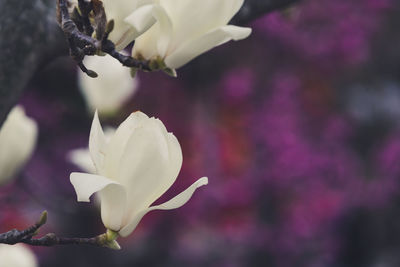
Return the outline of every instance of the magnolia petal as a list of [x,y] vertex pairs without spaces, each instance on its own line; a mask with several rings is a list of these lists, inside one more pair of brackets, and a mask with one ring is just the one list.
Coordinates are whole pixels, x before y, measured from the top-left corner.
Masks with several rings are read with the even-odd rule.
[[123,237],[128,236],[136,227],[145,214],[153,210],[169,210],[178,208],[184,205],[192,196],[196,189],[204,185],[208,184],[208,177],[202,177],[185,190],[170,200],[162,204],[145,209],[138,213],[130,220],[129,224],[122,228],[118,233]]
[[99,193],[101,204],[101,217],[104,225],[109,229],[115,231],[119,231],[123,225],[122,225],[125,214],[127,201],[126,190],[125,188],[118,184],[111,184],[102,189]]
[[[129,44],[133,42],[138,35],[138,34],[134,29],[129,26],[131,25],[126,25],[125,30],[124,32],[122,28],[118,31],[120,32],[119,36],[117,35],[115,35],[121,38],[117,39],[114,41],[115,38],[110,38],[108,39],[115,42],[115,47],[116,51],[121,51],[126,48]],[[113,33],[112,31],[110,35]]]
[[[166,55],[169,45],[172,34],[173,27],[171,19],[168,14],[166,10],[160,5],[155,4],[151,5],[151,9],[152,17],[157,23],[152,26],[149,30],[140,36],[136,39],[134,47],[131,54],[135,57],[143,56],[147,59],[151,59],[156,55],[162,58]],[[125,21],[129,23],[134,27],[136,27],[137,21],[133,16],[129,16]]]
[[99,56],[85,57],[83,62],[86,67],[95,71],[99,75],[95,80],[82,72],[78,72],[78,78],[79,86],[89,108],[90,114],[97,110],[100,116],[108,116],[113,114],[121,108],[137,90],[138,86],[138,79],[133,79],[131,76],[130,69],[121,65],[119,61],[109,55]]
[[160,0],[160,5],[164,7],[172,21],[174,34],[170,43],[170,48],[174,49],[184,42],[190,40],[196,39],[210,30],[226,25],[243,3],[243,0],[164,0]]
[[70,181],[74,188],[77,195],[77,202],[90,202],[90,197],[95,193],[99,191],[112,184],[119,185],[119,184],[105,177],[99,175],[83,173],[73,172],[70,175]]
[[182,150],[180,145],[176,137],[171,133],[169,133],[168,139],[170,156],[172,176],[177,177],[181,168],[183,160]]
[[132,132],[137,128],[140,128],[143,124],[148,118],[148,116],[142,112],[138,111],[131,114],[125,121],[120,124],[115,133],[111,138],[107,147],[105,155],[104,164],[105,168],[103,173],[99,173],[108,177],[112,177],[115,179],[117,179],[119,175],[119,167],[121,158],[127,143],[128,142]]
[[20,170],[31,156],[35,147],[38,133],[38,127],[35,121],[25,115],[24,109],[20,106],[17,106],[12,109],[2,127],[0,127],[0,185],[9,182]]
[[82,170],[89,173],[96,173],[96,168],[94,165],[89,152],[88,149],[85,149],[81,148],[79,149],[75,149],[69,152],[67,156],[68,160],[77,166]]
[[165,179],[159,179],[157,185],[153,189],[154,191],[152,199],[149,200],[149,205],[152,203],[168,190],[176,180],[182,166],[183,156],[181,147],[176,137],[171,133],[167,133],[167,139],[169,155],[169,173],[165,177]]
[[173,182],[170,184],[171,163],[170,161],[169,148],[165,134],[159,125],[159,120],[151,118],[140,128],[137,128],[132,134],[125,147],[125,150],[121,158],[119,170],[120,173],[118,181],[129,189],[129,193],[128,202],[130,207],[128,213],[131,214],[148,207],[157,197],[157,192],[167,190]]
[[141,59],[143,58],[148,59],[152,59],[156,57],[157,55],[157,45],[158,39],[157,39],[160,33],[160,25],[159,23],[155,23],[150,29],[136,39],[132,51],[132,55],[134,58]]
[[166,54],[169,47],[170,41],[172,35],[173,27],[172,21],[167,12],[163,7],[159,5],[155,5],[153,10],[154,16],[158,22],[160,26],[159,30],[159,34],[157,44],[158,55],[162,58],[165,57]]
[[244,2],[244,0],[224,0],[229,3],[230,8],[225,11],[223,15],[224,19],[225,17],[226,23],[224,24],[227,24],[232,18],[240,9],[242,6]]
[[171,54],[165,58],[165,62],[167,66],[174,69],[180,67],[201,54],[217,46],[227,42],[231,40],[240,40],[245,38],[249,36],[251,32],[251,28],[240,27],[231,25],[227,25],[211,31],[204,35],[196,39],[187,42],[183,44]]
[[90,202],[90,198],[94,193],[99,192],[101,203],[101,214],[104,225],[109,229],[117,231],[121,228],[126,206],[126,192],[124,187],[114,181],[102,176],[90,174],[73,172],[70,176],[70,180],[76,192],[78,202]]
[[7,244],[0,244],[0,257],[1,261],[0,266],[5,267],[37,267],[39,266],[37,257],[26,245],[22,244],[9,245]]
[[109,38],[116,46],[116,50],[119,51],[123,49],[137,37],[137,32],[127,24],[124,22],[124,18],[126,17],[136,9],[138,5],[139,0],[102,0],[108,21],[114,20],[114,30],[110,33]]
[[89,140],[89,149],[91,157],[98,173],[102,171],[104,166],[103,166],[105,151],[107,146],[107,142],[98,117],[98,112],[96,111],[94,115],[94,116],[91,128]]
[[124,21],[132,26],[137,33],[137,35],[139,35],[144,32],[148,30],[156,21],[154,17],[153,16],[153,6],[155,5],[148,4],[150,5],[145,5],[137,9],[124,19]]

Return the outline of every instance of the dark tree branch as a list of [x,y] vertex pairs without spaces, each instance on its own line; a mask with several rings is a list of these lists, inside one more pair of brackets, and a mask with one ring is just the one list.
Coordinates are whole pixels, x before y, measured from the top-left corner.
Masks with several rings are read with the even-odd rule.
[[51,59],[65,53],[67,47],[57,24],[55,17],[55,0],[0,0],[0,9],[3,13],[0,17],[0,127],[11,107],[17,103],[20,95],[28,82],[37,69],[42,66]]
[[300,2],[300,0],[246,0],[240,11],[236,15],[232,20],[231,23],[237,25],[243,25],[248,23],[255,19],[273,11],[285,8],[295,3]]
[[[68,54],[68,44],[65,40],[63,33],[60,29],[56,20],[56,0],[0,0],[0,9],[3,13],[0,17],[0,128],[2,124],[11,108],[17,103],[20,95],[35,72],[46,63],[51,61],[59,56]],[[300,0],[246,0],[244,5],[241,10],[233,19],[233,23],[239,25],[243,25],[260,16],[269,12],[283,8]],[[125,56],[115,53],[110,43],[108,46],[103,47],[110,54],[121,62],[126,62],[125,66],[131,66],[136,64]],[[89,32],[87,21],[80,25],[81,30]]]
[[[128,56],[123,55],[115,50],[115,46],[108,38],[110,32],[112,31],[114,24],[112,20],[107,24],[105,12],[101,2],[93,0],[89,4],[79,0],[79,7],[83,10],[79,16],[75,16],[78,20],[74,21],[70,16],[68,9],[68,0],[57,0],[58,14],[58,21],[70,46],[70,54],[77,63],[81,70],[91,77],[97,77],[97,74],[93,71],[86,68],[83,63],[84,57],[88,55],[91,56],[97,53],[102,52],[110,55],[120,61],[121,64],[128,67],[150,71],[152,70],[149,65],[149,61],[141,61]],[[94,25],[86,25],[90,22],[89,14],[93,11],[94,13]],[[98,39],[91,38],[91,31],[86,30],[89,28],[92,29],[96,29],[96,35]],[[79,25],[83,25],[81,32]]]
[[47,213],[45,210],[41,215],[39,220],[33,225],[24,230],[20,230],[14,229],[4,233],[0,233],[0,243],[7,244],[11,245],[19,243],[23,243],[28,244],[34,246],[45,246],[68,245],[88,245],[100,247],[105,247],[113,249],[121,249],[116,241],[118,234],[114,232],[108,230],[107,233],[99,235],[95,237],[89,238],[67,238],[59,237],[53,233],[49,233],[40,238],[32,238],[38,234],[40,228],[46,223],[47,219]]

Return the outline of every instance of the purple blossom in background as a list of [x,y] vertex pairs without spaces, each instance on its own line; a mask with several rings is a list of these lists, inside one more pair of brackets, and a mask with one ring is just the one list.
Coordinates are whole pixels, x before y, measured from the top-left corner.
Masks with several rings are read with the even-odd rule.
[[[176,184],[156,203],[167,200],[192,183],[194,177],[209,176],[209,187],[197,193],[188,204],[172,213],[154,212],[145,217],[130,238],[122,242],[124,250],[121,254],[89,248],[54,249],[50,252],[39,250],[42,266],[209,266],[221,267],[266,266],[289,267],[297,266],[318,267],[341,266],[346,267],[395,266],[400,258],[394,251],[400,246],[400,141],[398,107],[400,76],[383,74],[378,61],[393,43],[400,21],[394,10],[400,10],[399,4],[392,0],[306,0],[288,10],[267,15],[252,23],[255,31],[249,40],[227,45],[199,58],[183,69],[181,79],[173,79],[161,73],[139,73],[140,89],[115,118],[105,120],[106,125],[116,126],[132,111],[141,110],[150,116],[159,117],[180,141],[185,159]],[[22,101],[29,115],[37,119],[40,127],[39,146],[20,179],[0,190],[0,198],[7,200],[7,207],[0,216],[0,225],[6,229],[30,221],[18,210],[28,210],[31,215],[42,208],[50,210],[56,232],[89,235],[103,232],[98,211],[89,205],[75,203],[75,196],[68,180],[69,173],[78,169],[67,161],[66,156],[71,149],[86,147],[91,118],[86,111],[73,76],[75,69],[63,61],[45,70],[38,78],[33,80]],[[29,190],[17,198],[6,193],[20,182]],[[385,57],[385,65],[398,66],[399,56]],[[373,265],[388,259],[392,259],[393,265]],[[63,87],[55,90],[56,80],[65,80]]]

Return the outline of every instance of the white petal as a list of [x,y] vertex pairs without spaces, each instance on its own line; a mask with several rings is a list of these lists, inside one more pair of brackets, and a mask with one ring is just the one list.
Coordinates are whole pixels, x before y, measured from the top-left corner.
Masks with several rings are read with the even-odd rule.
[[119,110],[133,95],[137,91],[138,85],[138,79],[133,79],[130,73],[130,69],[121,65],[119,61],[108,55],[103,56],[97,56],[85,57],[84,62],[86,67],[97,72],[99,76],[94,79],[79,70],[78,77],[79,86],[89,108],[90,112],[98,111],[100,115],[105,115],[112,114]]
[[208,177],[203,177],[198,180],[194,183],[188,188],[170,200],[162,204],[145,209],[138,213],[130,220],[129,224],[122,228],[118,233],[123,237],[128,236],[136,227],[145,214],[153,210],[166,210],[175,209],[180,207],[184,205],[192,196],[196,189],[204,185],[208,184]]
[[125,151],[121,159],[119,180],[118,181],[126,187],[128,191],[128,199],[129,207],[128,214],[135,213],[139,210],[146,208],[159,197],[159,192],[165,192],[172,184],[176,177],[171,177],[171,164],[169,150],[169,146],[165,131],[160,130],[159,121],[151,117],[142,127],[136,129],[131,135],[128,143],[126,144]]
[[208,184],[208,178],[206,177],[202,177],[185,190],[170,200],[162,204],[155,206],[149,208],[153,210],[157,209],[162,210],[166,210],[175,209],[180,207],[187,203],[192,196],[196,189],[200,187]]
[[124,226],[123,223],[125,216],[127,202],[126,190],[120,185],[115,184],[111,184],[102,190],[99,193],[101,204],[101,217],[104,225],[109,229],[116,231],[118,231]]
[[126,23],[130,24],[138,34],[139,35],[149,29],[156,21],[153,15],[153,5],[145,5],[137,9],[124,19]]
[[71,173],[70,180],[76,192],[78,201],[83,202],[89,202],[91,197],[94,193],[99,192],[101,204],[101,213],[103,224],[109,229],[117,231],[122,227],[122,222],[124,217],[126,206],[126,192],[123,186],[105,177],[97,175],[82,173]]
[[200,0],[160,0],[160,4],[165,8],[172,21],[174,33],[170,46],[171,50],[170,52],[184,42],[195,39],[211,30],[227,24],[243,3],[243,0]]
[[123,49],[137,37],[137,32],[127,24],[124,22],[124,18],[125,18],[137,8],[138,4],[138,0],[102,0],[108,21],[112,19],[114,20],[114,27],[113,31],[109,34],[109,39],[115,43],[117,51]]
[[108,177],[112,177],[114,179],[118,179],[119,175],[119,169],[121,158],[125,150],[126,145],[133,131],[137,128],[141,127],[145,123],[149,116],[139,111],[131,114],[125,121],[120,124],[115,133],[111,138],[108,145],[106,150],[104,163],[105,165],[104,172],[100,174]]
[[156,23],[147,31],[136,39],[132,51],[132,56],[135,58],[142,58],[142,57],[149,60],[154,58],[154,57],[158,56],[157,46],[158,40],[158,36],[160,36],[160,24]]
[[35,148],[38,132],[38,127],[35,121],[26,116],[24,110],[21,106],[17,106],[12,109],[0,130],[0,184],[6,183],[17,174],[17,173],[31,156],[34,148]]
[[[151,59],[156,56],[158,56],[162,58],[165,57],[170,41],[172,34],[172,27],[173,27],[171,19],[166,11],[162,6],[158,5],[152,5],[151,8],[152,16],[158,22],[150,28],[147,32],[137,38],[135,42],[134,48],[132,51],[132,55],[135,57],[143,56],[147,59]],[[132,17],[129,22],[131,25],[135,26],[135,22]]]
[[39,266],[38,261],[34,253],[26,246],[22,244],[8,245],[4,244],[0,244],[0,260],[1,258],[0,267],[35,267]]
[[77,166],[82,170],[88,173],[96,174],[96,168],[94,165],[92,160],[88,149],[75,149],[71,151],[70,151],[67,156],[68,160]]
[[182,165],[183,157],[181,147],[176,137],[171,133],[167,133],[167,139],[169,155],[168,174],[164,176],[163,175],[164,179],[159,179],[157,185],[153,187],[154,192],[152,199],[147,200],[148,206],[152,203],[168,190],[176,180],[179,173]]
[[105,152],[107,145],[106,139],[105,137],[99,120],[97,110],[94,115],[94,116],[91,128],[89,140],[89,149],[92,160],[95,166],[98,173],[102,173],[104,166],[103,164]]
[[230,8],[227,8],[225,11],[223,16],[226,22],[223,24],[227,24],[232,18],[240,9],[242,6],[244,2],[244,0],[224,0],[230,3]]
[[202,36],[197,39],[191,40],[183,44],[176,50],[165,58],[165,62],[167,66],[173,69],[180,67],[199,55],[211,49],[216,46],[220,45],[230,40],[238,40],[243,39],[249,36],[252,30],[249,28],[240,27],[231,25],[227,25],[214,30]]
[[173,26],[172,21],[167,12],[162,6],[158,5],[156,5],[153,10],[154,14],[154,16],[159,24],[160,29],[157,44],[158,55],[162,58],[164,58],[166,54],[170,44],[170,40],[172,36],[173,32]]
[[90,202],[90,197],[95,193],[103,189],[109,185],[114,184],[119,185],[119,184],[105,177],[99,175],[83,173],[73,172],[70,175],[70,181],[74,188],[77,195],[77,202]]

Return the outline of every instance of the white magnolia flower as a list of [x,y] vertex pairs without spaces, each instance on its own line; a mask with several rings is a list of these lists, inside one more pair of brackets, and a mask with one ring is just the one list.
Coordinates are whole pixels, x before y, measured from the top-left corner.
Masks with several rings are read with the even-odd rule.
[[182,152],[179,143],[174,135],[168,132],[161,121],[154,118],[150,118],[141,112],[135,112],[128,117],[118,128],[108,142],[105,137],[96,112],[92,125],[89,140],[89,148],[93,162],[96,167],[97,175],[84,173],[71,173],[70,179],[75,189],[79,201],[90,202],[89,197],[98,191],[101,204],[101,215],[104,226],[124,237],[129,235],[136,227],[143,216],[150,211],[158,209],[163,210],[175,209],[182,206],[189,200],[196,189],[208,183],[208,179],[204,177],[198,180],[188,188],[170,200],[160,205],[152,206],[150,205],[169,189],[175,181],[182,165]]
[[24,245],[20,244],[12,245],[0,244],[0,267],[38,267],[38,262],[36,257],[31,250]]
[[[247,37],[251,34],[251,29],[227,24],[238,11],[242,5],[244,0],[154,0],[155,4],[147,6],[147,9],[151,9],[153,15],[157,22],[147,31],[136,39],[132,53],[134,57],[152,60],[163,60],[167,67],[171,69],[175,69],[180,67],[199,55],[217,46],[232,40],[239,40]],[[131,16],[124,20],[135,27],[140,23],[140,17]]]
[[138,86],[138,78],[131,78],[130,69],[123,66],[116,60],[107,54],[106,56],[98,56],[86,57],[84,60],[84,64],[90,69],[95,71],[100,75],[96,78],[92,78],[82,72],[78,71],[78,80],[80,88],[90,110],[92,113],[96,110],[101,114],[112,114],[120,109],[136,91]]
[[36,122],[26,116],[23,107],[17,106],[12,109],[0,130],[0,184],[3,184],[7,182],[16,175],[30,157],[36,144],[38,129]]

